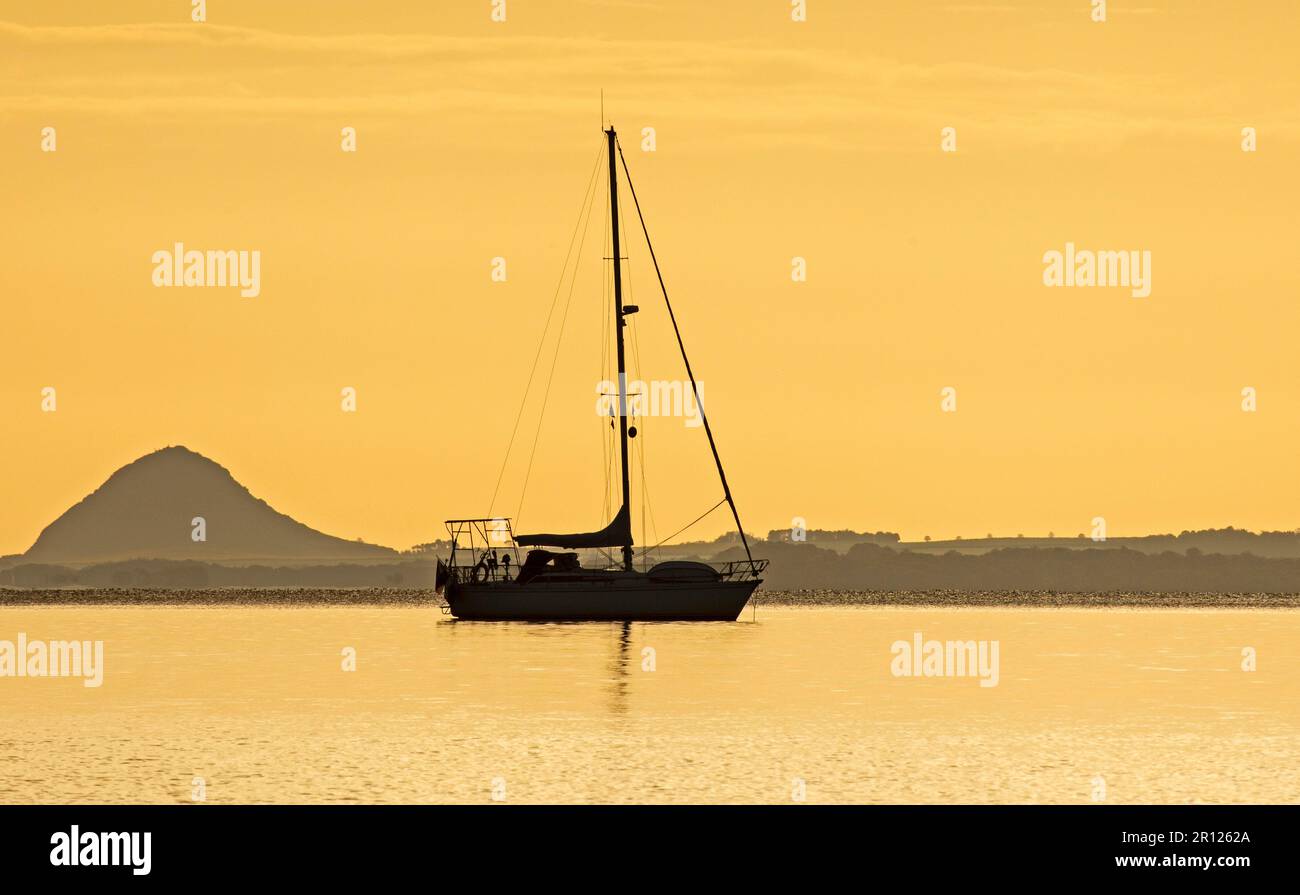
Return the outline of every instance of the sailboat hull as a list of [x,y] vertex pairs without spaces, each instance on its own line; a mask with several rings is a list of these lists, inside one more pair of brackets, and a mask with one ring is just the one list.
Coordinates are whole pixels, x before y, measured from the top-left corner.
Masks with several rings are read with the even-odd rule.
[[573,582],[533,583],[449,584],[445,594],[451,612],[457,619],[503,621],[736,621],[760,580],[670,583],[634,579],[599,583]]

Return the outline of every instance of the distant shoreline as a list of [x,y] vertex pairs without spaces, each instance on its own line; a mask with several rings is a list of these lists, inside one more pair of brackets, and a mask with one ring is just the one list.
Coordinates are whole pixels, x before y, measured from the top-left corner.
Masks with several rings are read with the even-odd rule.
[[[911,591],[857,591],[814,589],[794,591],[758,591],[757,606],[820,607],[894,606],[898,607],[1145,608],[1243,608],[1300,609],[1300,593],[1094,593],[1042,591],[968,592],[945,590]],[[44,589],[0,588],[0,607],[41,606],[290,606],[313,607],[338,606],[423,606],[437,610],[446,604],[429,589],[395,588],[288,588],[215,588],[203,589],[93,588]]]

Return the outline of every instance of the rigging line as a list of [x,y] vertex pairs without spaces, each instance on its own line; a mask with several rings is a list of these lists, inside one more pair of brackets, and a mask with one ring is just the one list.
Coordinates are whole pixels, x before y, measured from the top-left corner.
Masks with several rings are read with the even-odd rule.
[[[602,263],[601,270],[601,299],[598,306],[601,341],[601,355],[597,383],[610,382],[610,320],[612,316],[612,301],[611,270]],[[612,514],[612,492],[611,485],[613,478],[614,459],[616,448],[611,416],[611,425],[606,427],[602,416],[600,427],[602,450],[602,509],[596,525],[597,529],[603,527]],[[605,212],[602,216],[602,247],[611,243],[610,233],[609,190],[603,191]],[[605,174],[605,184],[609,177]]]
[[638,439],[631,439],[629,445],[629,464],[639,472],[640,487],[641,535],[641,543],[649,543],[646,527],[646,494],[644,472],[644,464],[641,455],[643,451]]
[[[602,351],[604,367],[603,381],[613,383],[614,395],[618,390],[616,370],[614,319],[614,282],[615,274],[613,265],[602,263]],[[603,517],[607,520],[615,512],[613,508],[621,498],[619,477],[617,471],[620,460],[619,436],[615,423],[617,416],[611,407],[608,426],[603,429],[609,451],[605,475],[605,510]],[[612,252],[612,219],[608,175],[606,171],[605,177],[602,247],[602,251],[608,248]]]
[[[516,524],[520,519],[533,464],[544,421],[544,416],[559,357],[563,334],[576,285],[578,266],[576,261],[558,330],[556,343],[544,392],[537,425],[521,490],[520,499],[515,516]],[[595,205],[593,201],[584,222],[578,245],[579,257],[584,244],[590,221],[590,214]]]
[[712,432],[684,346],[683,340],[675,318],[644,218],[632,182],[620,142],[618,149],[630,193],[633,199],[656,273],[684,363],[696,400],[701,419],[719,474],[724,493],[724,499],[729,504],[738,528],[738,532],[748,558],[752,563],[752,554],[734,500],[730,491]]
[[[653,535],[654,538],[658,538],[657,522],[655,518],[650,498],[650,494],[647,481],[647,476],[644,465],[644,445],[641,449],[642,457],[642,496],[644,512],[649,514],[649,530]],[[650,539],[648,536],[645,541],[649,543]],[[645,527],[644,518],[643,520],[643,531]]]
[[[657,538],[657,524],[654,518],[653,510],[651,506],[644,459],[645,449],[644,444],[638,449],[641,461],[642,523],[642,535],[644,543],[650,543],[650,532],[653,532],[653,537]],[[647,513],[649,518],[649,528],[648,532],[646,521]],[[649,549],[643,555],[648,555]]]
[[498,496],[508,462],[524,411],[553,316],[568,268],[579,226],[589,217],[590,211],[583,211],[594,197],[593,191],[603,154],[603,150],[598,153],[580,209],[561,273],[546,320],[517,414],[492,496],[488,506],[487,516],[491,517],[493,507]]
[[713,506],[684,527],[657,544],[646,548],[641,551],[643,555],[651,550],[656,549],[686,531],[704,519],[727,501],[725,496]]
[[[627,300],[624,304],[635,304],[635,299],[633,293],[633,277],[630,245],[621,247],[627,253],[625,258],[620,260],[626,260],[626,275],[624,278],[627,296]],[[625,208],[625,204],[619,208],[620,227],[622,232],[629,232],[626,225]]]
[[650,543],[650,537],[646,537],[645,524],[645,514],[649,515],[649,531],[653,533],[654,538],[658,538],[657,522],[653,511],[648,484],[648,476],[645,463],[645,447],[644,442],[639,449],[640,467],[642,484],[643,538],[646,543]]
[[[647,455],[646,445],[647,427],[642,416],[642,424],[638,430],[638,440],[637,456],[641,482],[642,530],[642,539],[644,543],[650,543],[646,528],[646,514],[649,513],[650,529],[657,539],[657,525],[650,500],[646,463]],[[636,368],[638,380],[646,383],[645,389],[651,388],[648,382],[639,378],[645,374],[639,351],[638,325],[631,321],[628,328],[631,336],[632,352]],[[643,412],[647,409],[648,396],[643,394],[640,405]]]
[[[657,529],[650,501],[646,470],[646,449],[645,445],[646,431],[644,416],[648,409],[649,395],[642,393],[636,406],[641,410],[641,424],[638,428],[638,440],[634,444],[636,448],[636,457],[641,483],[641,505],[642,543],[651,543],[647,530],[646,519],[648,513],[654,535],[657,539]],[[636,375],[634,380],[642,383],[645,390],[649,389],[648,381],[642,378],[645,373],[639,350],[638,326],[634,318],[627,321]],[[627,303],[635,305],[634,280],[630,246],[627,248],[625,285],[627,294]],[[626,223],[625,206],[620,206],[619,212],[620,224],[623,232],[629,232]],[[648,562],[649,547],[642,552],[643,561]]]
[[[641,487],[640,501],[641,515],[641,539],[643,543],[650,543],[646,526],[646,514],[648,503],[646,489],[644,447],[645,431],[646,426],[642,417],[633,416],[642,422],[636,433],[640,436],[632,444],[635,453],[634,457],[639,474]],[[636,347],[637,341],[634,327],[628,326],[632,331],[633,354],[639,381],[643,372]],[[641,400],[645,401],[645,396],[641,395]],[[634,458],[631,454],[629,462]],[[644,412],[644,407],[639,408]]]

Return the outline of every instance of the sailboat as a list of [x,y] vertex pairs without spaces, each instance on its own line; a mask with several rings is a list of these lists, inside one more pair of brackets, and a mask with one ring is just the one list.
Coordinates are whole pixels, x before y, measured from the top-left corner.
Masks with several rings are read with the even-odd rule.
[[[768,563],[752,555],[725,473],[663,280],[614,127],[603,129],[607,145],[611,247],[613,264],[613,326],[616,344],[621,505],[609,523],[599,531],[570,534],[515,534],[507,517],[446,520],[452,548],[446,561],[438,559],[436,587],[445,597],[449,612],[458,619],[509,621],[735,621],[751,598]],[[723,500],[730,506],[747,559],[713,564],[693,561],[664,561],[638,571],[634,566],[629,458],[628,391],[624,338],[625,317],[640,309],[623,303],[617,159],[621,161],[629,193],[635,205],[722,486]],[[580,565],[577,550],[619,548],[622,560],[606,568],[587,568]],[[530,548],[522,562],[518,559],[521,548]]]

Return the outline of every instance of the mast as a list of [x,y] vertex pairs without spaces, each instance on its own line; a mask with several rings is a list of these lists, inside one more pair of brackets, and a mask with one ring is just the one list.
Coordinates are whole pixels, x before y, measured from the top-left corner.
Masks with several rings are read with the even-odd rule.
[[[618,380],[621,488],[623,512],[630,512],[630,488],[627,410],[627,383],[623,329],[626,325],[621,292],[621,257],[616,166],[616,134],[612,124],[606,131],[608,152],[613,272],[617,365]],[[633,571],[633,552],[629,525],[627,542],[622,547],[624,570]]]

